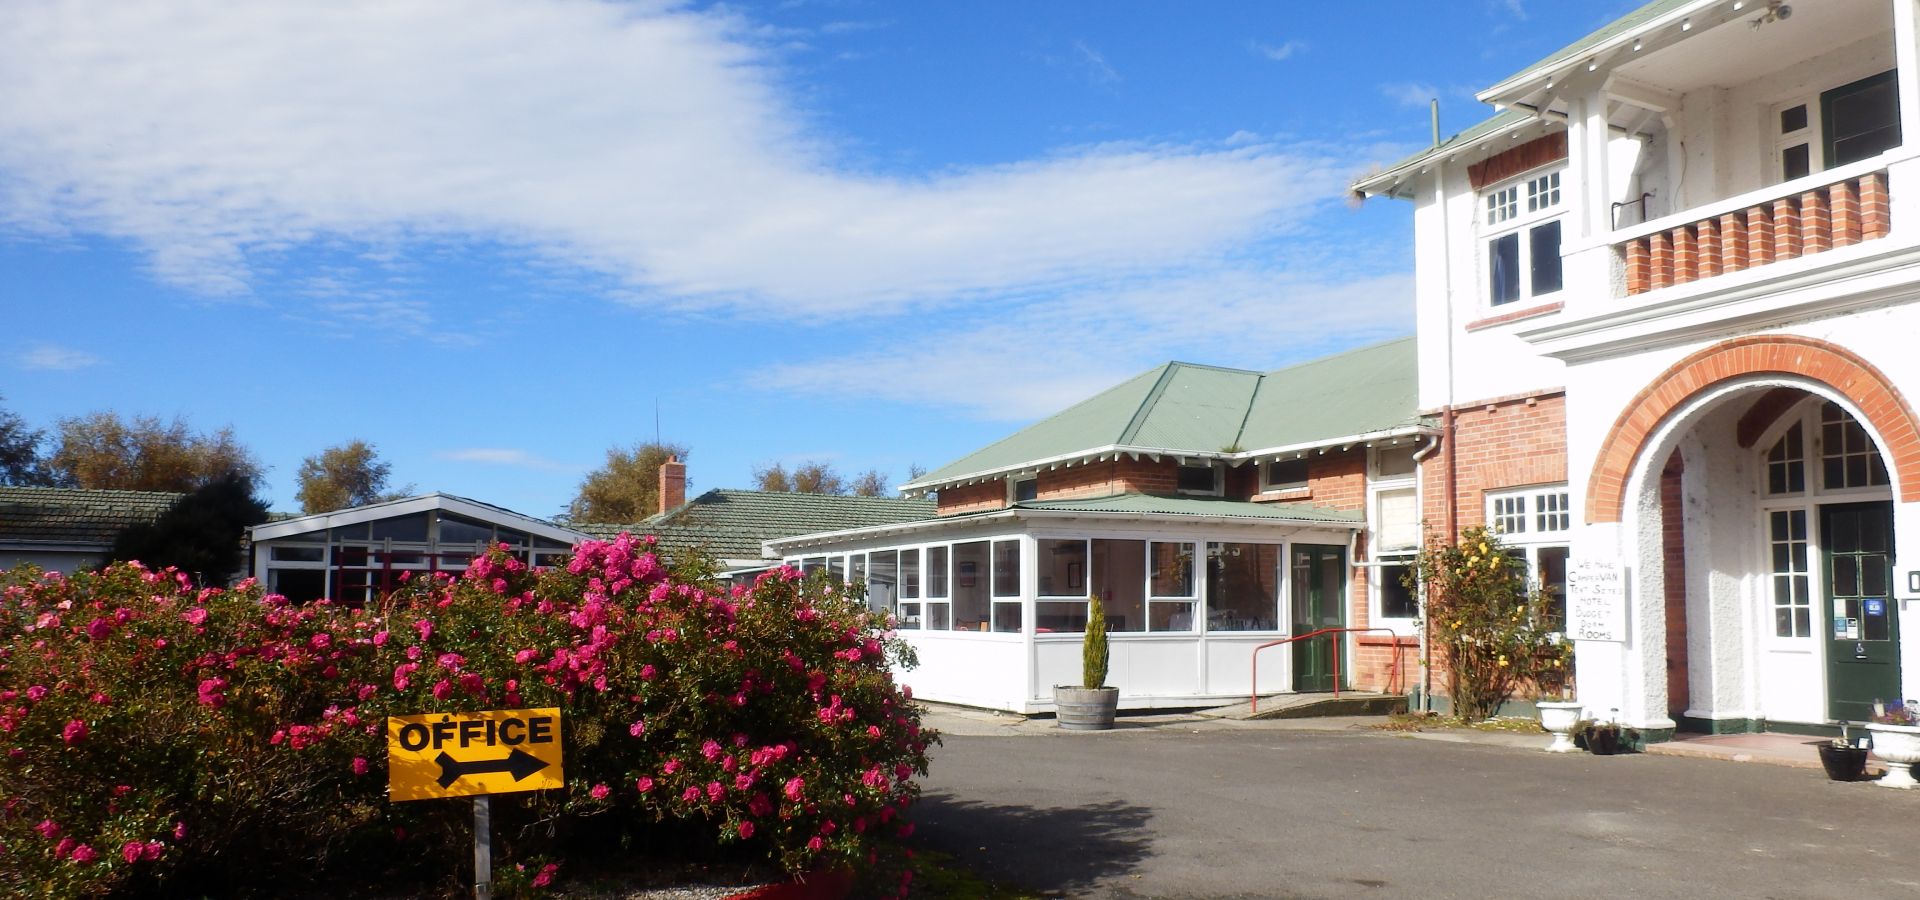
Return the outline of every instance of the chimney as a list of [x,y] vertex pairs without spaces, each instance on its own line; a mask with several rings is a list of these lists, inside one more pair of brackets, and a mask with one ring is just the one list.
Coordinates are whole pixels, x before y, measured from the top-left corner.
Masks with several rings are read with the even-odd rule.
[[658,512],[663,513],[683,505],[686,501],[686,465],[674,456],[670,456],[668,460],[659,467],[659,507]]

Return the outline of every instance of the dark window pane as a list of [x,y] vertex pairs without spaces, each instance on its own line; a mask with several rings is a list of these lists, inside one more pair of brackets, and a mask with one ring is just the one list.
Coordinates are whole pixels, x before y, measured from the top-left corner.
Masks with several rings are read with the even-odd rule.
[[376,541],[387,539],[410,542],[426,542],[428,526],[426,513],[375,521],[371,523],[371,537]]
[[444,544],[468,544],[488,542],[493,539],[493,527],[489,525],[442,516],[440,523],[440,542]]
[[1414,592],[1403,583],[1403,578],[1408,574],[1408,568],[1404,566],[1382,566],[1378,571],[1380,580],[1381,602],[1380,615],[1386,618],[1417,618],[1417,604]]
[[1791,180],[1806,176],[1811,173],[1810,152],[1809,144],[1798,144],[1787,148],[1782,151],[1782,174],[1783,180]]
[[1266,465],[1266,488],[1273,489],[1300,487],[1306,487],[1308,483],[1308,462],[1304,458],[1271,462]]
[[1785,608],[1780,608],[1775,610],[1776,616],[1776,635],[1782,637],[1790,637],[1795,636],[1793,629],[1793,619],[1792,610]]
[[1894,73],[1889,71],[1823,93],[1821,99],[1827,151],[1826,166],[1835,167],[1871,157],[1900,144],[1898,103]]
[[1215,487],[1215,469],[1210,465],[1181,465],[1177,471],[1177,489],[1184,492],[1211,493]]
[[296,602],[305,602],[320,599],[325,595],[327,573],[323,570],[270,569],[270,590]]
[[1014,497],[1015,502],[1033,501],[1037,499],[1037,479],[1031,478],[1015,482]]
[[[1020,542],[1013,540],[995,542],[993,546],[993,559],[994,597],[1020,597],[1021,567]],[[996,622],[999,614],[996,610]]]
[[1835,595],[1850,597],[1858,597],[1857,561],[1854,557],[1837,555],[1832,558],[1832,590]]
[[1562,286],[1561,224],[1558,220],[1533,227],[1529,232],[1531,280],[1531,291],[1535,297],[1560,290]]
[[949,577],[948,564],[949,551],[945,546],[928,548],[926,570],[927,598],[938,599],[949,597],[948,582]]
[[1493,240],[1489,243],[1490,285],[1490,300],[1492,305],[1506,304],[1519,299],[1518,234],[1509,234]]
[[1785,135],[1804,129],[1808,126],[1808,108],[1804,103],[1781,111],[1780,116],[1780,134]]

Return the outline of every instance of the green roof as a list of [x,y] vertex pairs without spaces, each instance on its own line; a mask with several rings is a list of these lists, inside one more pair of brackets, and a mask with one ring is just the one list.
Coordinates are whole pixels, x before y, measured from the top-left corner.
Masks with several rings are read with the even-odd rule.
[[1338,510],[1305,502],[1268,503],[1187,497],[1170,497],[1132,493],[1088,499],[1029,501],[1016,504],[1016,508],[1034,510],[1141,515],[1169,515],[1352,525],[1364,524],[1364,514],[1359,511]]
[[1638,8],[1502,80],[1501,85],[1517,80],[1543,69],[1552,69],[1588,55],[1611,40],[1683,7],[1694,4],[1699,0],[1653,0]]
[[1365,184],[1397,171],[1415,166],[1431,158],[1450,154],[1457,149],[1470,146],[1486,138],[1534,120],[1534,115],[1513,108],[1497,112],[1483,121],[1444,140],[1439,144],[1415,153],[1376,172],[1356,179],[1356,184]]
[[1303,446],[1418,424],[1415,342],[1409,337],[1266,373],[1171,361],[918,478],[908,486],[918,488],[1107,449],[1231,456],[1282,447]]
[[679,507],[632,524],[579,524],[573,528],[600,537],[611,537],[621,532],[658,537],[661,550],[699,549],[719,559],[761,559],[763,541],[793,535],[900,523],[933,517],[937,511],[932,500],[715,489],[706,492]]
[[152,523],[185,495],[179,493],[59,488],[0,486],[0,541],[24,541],[110,545],[122,531],[133,525]]

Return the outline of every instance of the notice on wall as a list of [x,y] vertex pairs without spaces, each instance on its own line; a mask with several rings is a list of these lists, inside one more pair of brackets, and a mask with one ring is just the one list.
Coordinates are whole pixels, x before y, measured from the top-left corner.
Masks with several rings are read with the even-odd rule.
[[1573,561],[1567,573],[1567,632],[1570,639],[1590,641],[1625,642],[1627,638],[1627,599],[1624,569],[1615,561],[1585,559]]

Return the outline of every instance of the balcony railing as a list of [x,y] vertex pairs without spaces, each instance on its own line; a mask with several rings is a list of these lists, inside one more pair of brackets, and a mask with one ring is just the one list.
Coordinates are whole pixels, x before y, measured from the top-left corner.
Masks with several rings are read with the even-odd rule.
[[1717,213],[1709,209],[1691,211],[1632,228],[1629,238],[1614,245],[1624,261],[1628,296],[1842,247],[1885,236],[1891,228],[1887,170],[1864,171],[1852,167],[1827,173],[1835,177],[1823,182],[1819,175],[1771,190],[1784,192],[1756,199],[1752,194],[1733,199]]

